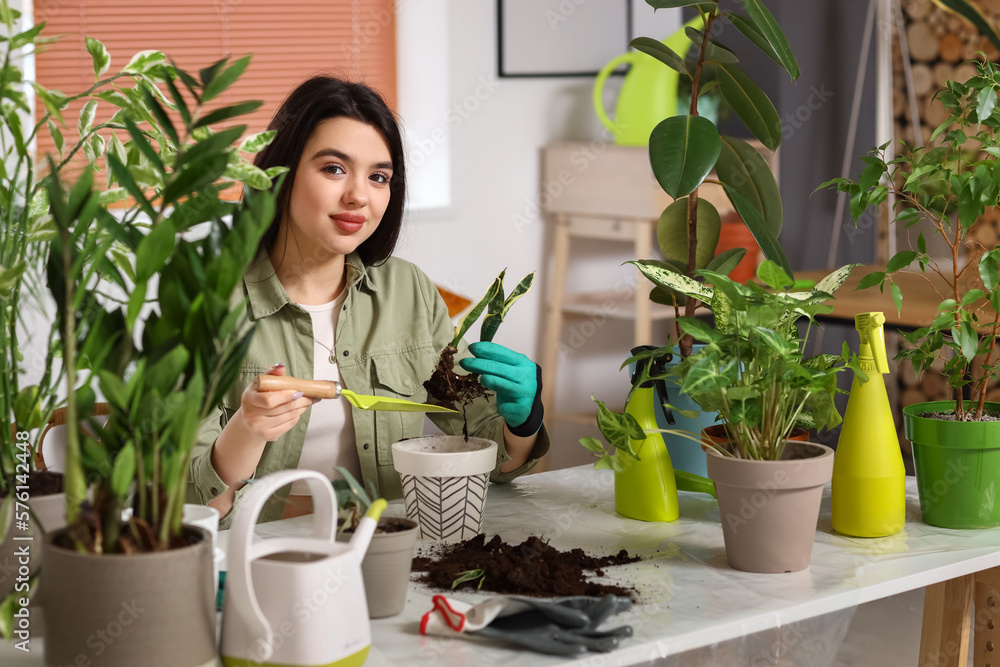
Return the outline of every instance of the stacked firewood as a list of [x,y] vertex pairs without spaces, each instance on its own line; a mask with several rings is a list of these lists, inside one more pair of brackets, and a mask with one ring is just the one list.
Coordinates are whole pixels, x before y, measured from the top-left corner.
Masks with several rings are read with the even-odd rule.
[[[914,91],[916,95],[922,143],[927,144],[933,131],[947,116],[944,106],[933,96],[948,80],[965,81],[975,73],[974,65],[965,61],[977,59],[977,52],[984,52],[991,61],[1000,60],[1000,52],[967,21],[954,13],[947,12],[930,0],[901,0],[906,36],[910,53]],[[898,37],[894,34],[893,108],[896,117],[895,138],[915,144],[915,128],[910,121],[910,110]],[[1000,0],[978,0],[979,7],[996,25],[1000,25]]]

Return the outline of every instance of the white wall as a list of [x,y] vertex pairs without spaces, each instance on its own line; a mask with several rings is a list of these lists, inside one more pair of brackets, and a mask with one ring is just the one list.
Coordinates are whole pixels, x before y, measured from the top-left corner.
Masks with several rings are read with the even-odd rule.
[[[448,78],[448,110],[437,122],[450,133],[451,205],[445,210],[417,210],[410,213],[397,253],[419,265],[438,283],[459,294],[477,300],[503,267],[507,267],[507,288],[530,271],[537,270],[535,288],[514,307],[495,340],[540,362],[544,306],[550,282],[548,272],[552,229],[538,214],[540,187],[540,148],[549,142],[572,139],[585,140],[608,135],[597,119],[591,103],[592,77],[538,78],[497,78],[497,13],[493,2],[447,2]],[[556,400],[560,410],[585,411],[591,408],[590,394],[620,408],[628,385],[625,371],[617,371],[631,344],[633,335],[630,322],[610,320],[585,330],[597,329],[559,367]],[[633,270],[619,265],[632,258],[629,246],[575,240],[567,289],[607,289]],[[587,462],[589,455],[575,442],[580,435],[599,433],[563,423],[554,426],[553,468]],[[659,12],[653,25],[652,9],[636,7],[635,34],[655,36],[673,17]],[[579,331],[584,320],[573,320],[564,329],[565,340]],[[422,78],[431,81],[429,90],[441,89],[437,72],[426,71]],[[608,87],[608,108],[612,108],[618,77],[612,77]]]

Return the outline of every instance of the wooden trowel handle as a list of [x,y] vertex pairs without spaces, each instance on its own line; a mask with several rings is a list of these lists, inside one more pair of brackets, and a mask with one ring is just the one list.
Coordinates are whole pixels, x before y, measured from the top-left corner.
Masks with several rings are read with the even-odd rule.
[[339,383],[332,381],[308,380],[287,376],[281,376],[266,374],[261,374],[254,381],[254,388],[259,392],[284,390],[301,391],[305,396],[324,399],[338,398],[340,394],[340,388]]

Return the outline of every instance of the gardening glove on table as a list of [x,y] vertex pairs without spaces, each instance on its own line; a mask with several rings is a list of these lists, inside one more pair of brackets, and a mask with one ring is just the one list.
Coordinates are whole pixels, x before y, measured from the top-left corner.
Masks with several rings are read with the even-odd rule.
[[474,356],[459,360],[460,366],[471,373],[479,374],[482,386],[496,393],[498,413],[503,417],[511,433],[519,437],[527,437],[535,434],[542,425],[543,411],[541,400],[541,368],[526,356],[493,342],[475,342],[468,347]]
[[616,649],[622,639],[632,636],[632,626],[622,626],[604,631],[597,629],[609,616],[629,608],[632,602],[627,598],[611,595],[600,597],[577,596],[550,601],[519,597],[499,597],[474,605],[436,594],[433,598],[434,608],[423,616],[420,628],[421,634],[452,635],[465,633],[498,638],[536,652],[557,655],[574,655],[589,651],[606,652]]

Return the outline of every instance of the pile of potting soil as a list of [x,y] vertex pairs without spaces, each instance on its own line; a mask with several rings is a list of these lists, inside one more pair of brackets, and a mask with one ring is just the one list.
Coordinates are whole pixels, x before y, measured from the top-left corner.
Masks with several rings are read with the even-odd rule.
[[556,549],[538,537],[532,536],[517,546],[504,543],[498,535],[486,543],[486,536],[481,534],[464,542],[434,546],[430,555],[413,558],[412,571],[422,573],[417,581],[436,588],[452,590],[453,583],[468,572],[482,570],[484,576],[459,583],[453,590],[479,590],[511,595],[546,597],[619,595],[637,601],[638,591],[624,586],[603,584],[588,580],[588,571],[599,577],[604,576],[604,568],[639,561],[640,557],[630,556],[624,548],[616,555],[600,557],[589,556],[579,547],[566,552]]

